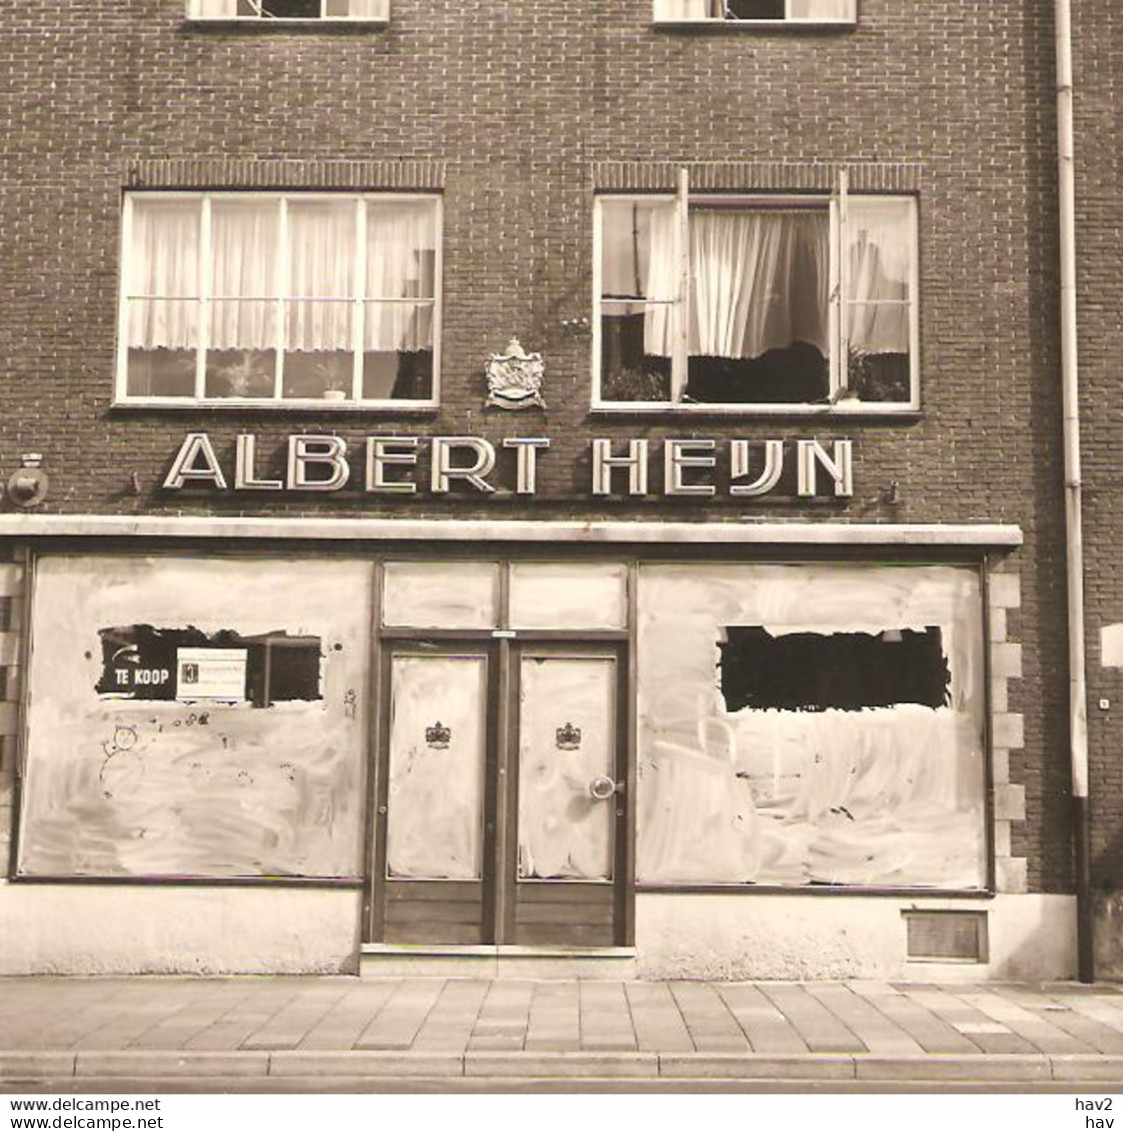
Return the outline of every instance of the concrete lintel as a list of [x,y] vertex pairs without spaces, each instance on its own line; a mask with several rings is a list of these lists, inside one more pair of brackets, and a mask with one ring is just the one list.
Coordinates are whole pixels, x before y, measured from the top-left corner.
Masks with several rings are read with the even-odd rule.
[[824,522],[698,522],[526,520],[295,518],[206,516],[0,515],[0,537],[33,538],[55,537],[241,539],[294,539],[360,541],[494,541],[595,544],[702,544],[909,547],[1013,548],[1023,544],[1020,526],[1005,524],[871,524]]

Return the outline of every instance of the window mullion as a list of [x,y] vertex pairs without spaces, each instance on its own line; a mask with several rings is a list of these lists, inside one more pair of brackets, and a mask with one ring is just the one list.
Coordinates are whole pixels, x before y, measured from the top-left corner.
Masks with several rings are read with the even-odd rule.
[[671,397],[673,403],[681,403],[687,382],[689,358],[690,247],[689,238],[689,170],[685,167],[679,169],[676,201],[677,215],[676,237],[678,244],[679,277],[675,305],[676,315],[674,349],[672,360]]
[[198,401],[206,397],[206,364],[209,345],[211,318],[211,297],[213,290],[213,265],[211,199],[210,195],[203,195],[201,202],[199,249],[200,261],[197,266],[197,276],[199,287],[199,296],[197,302],[197,348],[195,382],[195,396]]
[[286,297],[291,289],[290,269],[291,261],[289,242],[288,201],[287,197],[281,197],[279,207],[279,225],[278,262],[275,268],[275,274],[279,276],[279,283],[275,278],[274,282],[277,292],[277,325],[275,331],[275,344],[276,354],[274,376],[273,397],[276,401],[282,399],[283,391],[283,369],[285,353],[287,304]]
[[839,216],[836,252],[838,261],[837,276],[839,291],[839,301],[837,305],[838,326],[837,341],[838,360],[835,369],[837,376],[837,390],[848,389],[849,340],[847,330],[848,297],[850,284],[847,257],[849,209],[849,179],[848,170],[844,168],[839,170]]
[[363,398],[363,366],[365,346],[366,284],[367,213],[370,203],[367,198],[361,197],[357,201],[355,252],[353,271],[353,348],[352,401],[357,402]]

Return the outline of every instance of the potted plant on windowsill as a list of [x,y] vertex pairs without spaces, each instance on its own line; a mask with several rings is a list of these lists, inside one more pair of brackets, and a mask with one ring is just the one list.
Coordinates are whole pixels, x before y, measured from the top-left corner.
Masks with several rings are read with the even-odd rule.
[[342,402],[347,400],[350,394],[350,365],[337,358],[328,358],[318,361],[313,368],[314,375],[321,388],[320,396],[325,402]]

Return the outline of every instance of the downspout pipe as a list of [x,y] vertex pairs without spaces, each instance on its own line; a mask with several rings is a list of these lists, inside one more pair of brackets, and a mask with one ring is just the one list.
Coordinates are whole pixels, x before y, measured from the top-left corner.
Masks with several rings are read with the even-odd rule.
[[1060,311],[1062,379],[1069,692],[1069,737],[1072,795],[1072,820],[1075,861],[1078,973],[1081,982],[1094,982],[1093,914],[1091,891],[1087,697],[1085,646],[1084,589],[1077,326],[1074,93],[1072,35],[1072,0],[1055,0],[1058,149],[1060,278]]

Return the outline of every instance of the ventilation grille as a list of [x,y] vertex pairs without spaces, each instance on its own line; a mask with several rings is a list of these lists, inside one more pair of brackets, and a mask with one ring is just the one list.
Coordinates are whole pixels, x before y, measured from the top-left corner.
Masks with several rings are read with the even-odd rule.
[[907,956],[910,961],[984,964],[988,961],[987,950],[987,913],[983,911],[903,911],[907,929]]

